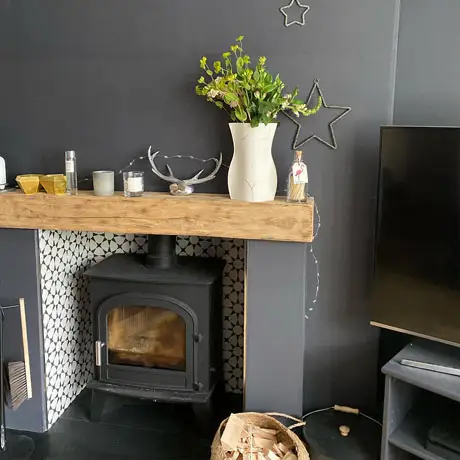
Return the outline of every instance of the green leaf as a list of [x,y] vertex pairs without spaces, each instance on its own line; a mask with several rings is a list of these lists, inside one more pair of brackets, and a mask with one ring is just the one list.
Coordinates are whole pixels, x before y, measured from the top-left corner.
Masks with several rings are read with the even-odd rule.
[[215,104],[218,108],[223,109],[224,106],[222,102],[220,101],[215,101]]
[[276,89],[276,84],[270,84],[268,85],[263,88],[263,92],[268,93],[269,93]]
[[237,64],[237,68],[238,72],[241,72],[244,67],[244,59],[242,57],[238,57],[236,62]]
[[236,41],[239,42],[243,41],[244,37],[242,34],[241,36],[237,37]]
[[235,114],[238,120],[242,122],[245,122],[247,119],[247,115],[245,111],[240,107],[239,107],[235,110]]
[[224,96],[224,101],[229,105],[233,102],[238,102],[239,100],[238,96],[236,94],[232,93],[226,93]]
[[210,70],[206,70],[207,75],[212,76],[213,76],[213,72]]

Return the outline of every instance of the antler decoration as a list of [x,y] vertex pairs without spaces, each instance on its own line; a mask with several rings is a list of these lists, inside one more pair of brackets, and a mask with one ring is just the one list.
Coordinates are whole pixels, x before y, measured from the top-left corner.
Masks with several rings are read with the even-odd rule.
[[215,178],[222,164],[222,153],[220,153],[219,159],[215,158],[211,158],[208,160],[200,160],[203,161],[214,161],[216,165],[215,169],[206,177],[200,178],[200,175],[203,173],[204,169],[200,170],[196,175],[189,179],[182,179],[176,178],[170,166],[166,165],[169,175],[165,175],[160,172],[154,162],[154,160],[161,151],[158,150],[152,154],[152,147],[150,146],[148,150],[148,158],[152,168],[153,173],[163,180],[171,183],[169,188],[172,195],[180,196],[184,196],[192,194],[194,190],[194,185],[207,182]]

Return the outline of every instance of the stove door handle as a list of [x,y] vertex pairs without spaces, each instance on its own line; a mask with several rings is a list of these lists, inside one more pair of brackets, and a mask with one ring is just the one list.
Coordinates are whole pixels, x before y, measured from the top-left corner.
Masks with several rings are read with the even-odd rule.
[[104,345],[105,345],[103,342],[99,341],[95,341],[95,359],[96,365],[97,367],[101,367],[102,363],[101,364],[102,356],[102,352],[101,350]]

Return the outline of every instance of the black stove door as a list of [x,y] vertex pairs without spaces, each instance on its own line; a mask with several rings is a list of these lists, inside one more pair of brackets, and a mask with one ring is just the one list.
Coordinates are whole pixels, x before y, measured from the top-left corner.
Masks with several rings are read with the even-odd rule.
[[196,348],[194,339],[198,334],[197,318],[191,309],[185,304],[174,298],[158,295],[137,293],[119,295],[109,298],[98,307],[97,322],[98,341],[96,345],[97,368],[100,380],[110,383],[121,383],[145,388],[162,389],[192,389],[195,381]]

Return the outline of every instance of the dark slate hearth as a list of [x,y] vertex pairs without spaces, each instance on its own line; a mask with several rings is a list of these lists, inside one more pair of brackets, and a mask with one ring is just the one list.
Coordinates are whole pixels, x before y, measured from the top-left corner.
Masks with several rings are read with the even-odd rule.
[[[35,451],[30,460],[132,460],[149,458],[151,460],[207,460],[209,456],[212,434],[204,435],[197,430],[194,415],[190,405],[158,404],[113,395],[107,407],[101,423],[89,422],[90,392],[85,390],[66,411],[48,433],[40,434],[31,434],[35,441]],[[240,397],[227,395],[226,400],[220,404],[220,418],[224,418],[232,411],[241,411]]]

